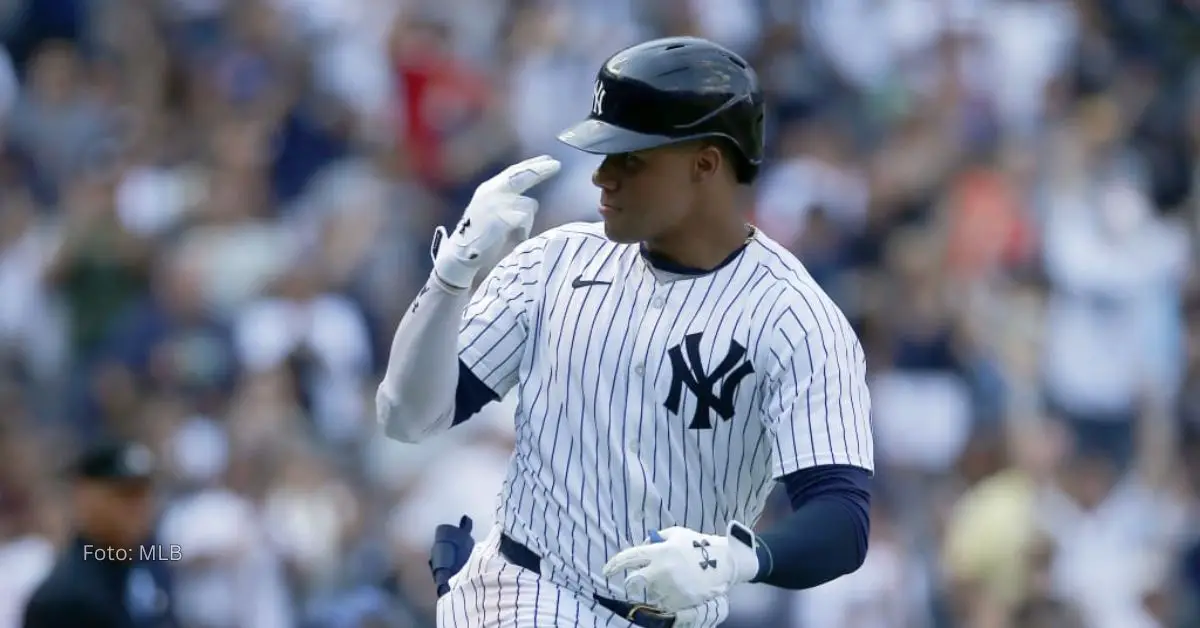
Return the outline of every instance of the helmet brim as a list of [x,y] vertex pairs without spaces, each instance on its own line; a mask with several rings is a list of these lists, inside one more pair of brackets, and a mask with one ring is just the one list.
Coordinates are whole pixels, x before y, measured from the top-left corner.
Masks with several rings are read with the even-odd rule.
[[557,139],[567,145],[588,153],[606,155],[639,151],[680,142],[686,139],[661,135],[638,133],[601,120],[589,119],[570,127],[559,134]]

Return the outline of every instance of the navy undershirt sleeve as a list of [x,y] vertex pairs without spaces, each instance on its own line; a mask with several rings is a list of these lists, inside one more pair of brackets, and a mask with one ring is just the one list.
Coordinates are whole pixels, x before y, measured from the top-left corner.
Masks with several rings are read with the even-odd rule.
[[865,560],[870,526],[870,473],[862,468],[843,465],[827,465],[800,470],[781,477],[794,511],[759,536],[760,573],[753,580],[782,588],[796,590],[815,587],[857,570]]
[[472,372],[470,368],[460,360],[458,381],[456,389],[455,414],[452,425],[457,425],[466,421],[488,404],[494,401],[498,401],[500,397]]

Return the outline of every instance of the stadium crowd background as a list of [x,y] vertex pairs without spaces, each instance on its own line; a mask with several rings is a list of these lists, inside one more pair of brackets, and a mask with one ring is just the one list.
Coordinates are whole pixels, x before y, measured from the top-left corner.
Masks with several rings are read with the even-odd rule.
[[730,626],[797,628],[1049,627],[1132,628],[1200,625],[1200,290],[1193,246],[1200,219],[1200,4],[1183,0],[657,0],[0,0],[0,627],[16,626],[22,603],[69,530],[58,466],[81,440],[112,432],[151,441],[165,460],[161,541],[182,546],[175,603],[187,628],[427,627],[433,589],[425,562],[434,526],[468,513],[487,527],[511,441],[511,399],[427,445],[405,446],[378,436],[371,404],[394,324],[427,273],[431,228],[455,221],[476,183],[512,161],[545,151],[564,160],[564,172],[542,190],[542,227],[595,217],[594,160],[556,144],[554,134],[588,109],[593,72],[606,54],[658,34],[703,34],[744,53],[759,70],[769,95],[771,162],[746,205],[764,232],[792,247],[856,323],[868,352],[874,398],[879,480],[869,557],[860,572],[810,592],[790,593],[752,586],[737,591]]

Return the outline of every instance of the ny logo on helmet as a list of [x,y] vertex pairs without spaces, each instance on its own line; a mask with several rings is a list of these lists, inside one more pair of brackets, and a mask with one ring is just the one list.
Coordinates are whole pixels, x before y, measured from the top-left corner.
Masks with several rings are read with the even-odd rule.
[[593,115],[602,115],[603,111],[603,100],[605,96],[605,90],[604,86],[600,81],[596,81],[593,89],[592,112]]

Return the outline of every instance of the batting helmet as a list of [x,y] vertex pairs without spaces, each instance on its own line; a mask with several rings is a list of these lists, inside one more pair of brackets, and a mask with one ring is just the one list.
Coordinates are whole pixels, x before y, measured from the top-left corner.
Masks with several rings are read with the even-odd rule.
[[749,183],[756,176],[763,157],[764,131],[764,103],[757,75],[739,55],[715,43],[696,37],[671,37],[642,43],[617,52],[601,66],[594,85],[591,111],[587,119],[562,132],[557,138],[569,146],[594,154],[613,154],[636,151],[705,137],[722,140],[734,148],[739,181]]

